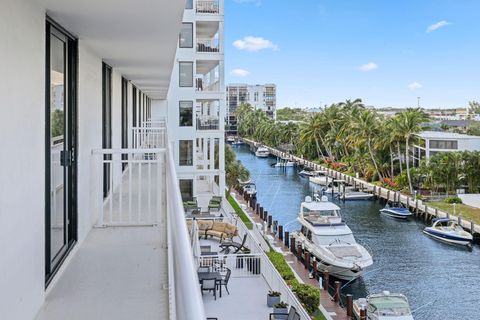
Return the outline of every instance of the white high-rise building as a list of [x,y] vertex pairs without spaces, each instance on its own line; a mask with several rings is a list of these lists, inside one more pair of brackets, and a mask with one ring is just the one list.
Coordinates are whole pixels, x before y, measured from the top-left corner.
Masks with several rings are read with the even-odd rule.
[[271,118],[275,120],[276,118],[276,85],[274,84],[255,85],[241,84],[229,84],[226,89],[227,111],[227,126],[229,134],[235,134],[237,130],[237,126],[235,112],[237,107],[244,103],[250,104],[253,108],[262,110]]

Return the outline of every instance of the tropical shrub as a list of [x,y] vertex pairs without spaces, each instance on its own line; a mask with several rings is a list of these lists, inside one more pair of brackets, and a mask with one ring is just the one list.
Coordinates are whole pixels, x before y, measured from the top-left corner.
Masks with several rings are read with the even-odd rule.
[[233,198],[227,191],[226,193],[226,197],[228,201],[234,210],[235,212],[240,218],[243,221],[247,228],[251,230],[253,228],[253,224],[249,217],[246,214],[239,206],[237,202]]
[[452,204],[462,204],[462,200],[459,197],[455,196],[450,196],[452,197],[447,197],[444,201],[445,203]]
[[266,253],[272,263],[285,281],[291,280],[295,278],[294,274],[291,268],[285,260],[284,256],[281,253],[273,251],[271,251]]
[[320,289],[307,284],[303,284],[296,282],[293,286],[293,290],[308,313],[311,314],[317,310],[320,302]]

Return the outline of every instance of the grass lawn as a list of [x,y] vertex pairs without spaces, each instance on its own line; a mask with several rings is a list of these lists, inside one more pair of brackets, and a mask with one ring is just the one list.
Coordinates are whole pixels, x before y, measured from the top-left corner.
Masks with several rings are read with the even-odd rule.
[[[461,204],[456,204],[455,215],[457,216],[461,215],[465,219],[472,220],[475,224],[480,224],[480,209],[472,207],[467,205]],[[425,204],[429,206],[445,212],[447,212],[453,215],[454,214],[453,205],[446,203],[442,201],[433,201],[431,202],[425,202]]]

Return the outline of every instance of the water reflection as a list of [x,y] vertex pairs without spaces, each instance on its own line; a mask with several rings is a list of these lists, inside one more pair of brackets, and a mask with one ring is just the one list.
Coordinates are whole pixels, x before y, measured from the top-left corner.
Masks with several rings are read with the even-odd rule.
[[[375,293],[385,290],[402,293],[408,297],[416,319],[479,319],[477,307],[479,302],[477,285],[480,281],[480,251],[476,245],[471,251],[458,247],[438,242],[424,235],[422,231],[425,226],[420,220],[399,221],[382,215],[378,211],[384,206],[376,201],[355,201],[343,202],[335,200],[342,210],[342,215],[353,232],[358,242],[365,246],[373,256],[374,262],[363,277],[345,286],[343,293],[352,293],[354,298],[363,297],[369,293]],[[306,195],[310,194],[317,188],[299,175],[295,168],[276,168],[269,165],[275,163],[274,158],[264,159],[256,158],[249,150],[248,146],[235,146],[238,159],[249,169],[258,191],[258,202],[288,231],[299,229],[299,224],[295,221],[301,203]]]

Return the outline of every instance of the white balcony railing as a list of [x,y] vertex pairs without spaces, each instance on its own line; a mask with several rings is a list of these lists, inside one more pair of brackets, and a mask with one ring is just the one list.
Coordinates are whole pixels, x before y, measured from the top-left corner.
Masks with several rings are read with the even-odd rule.
[[155,225],[160,223],[160,218],[165,212],[164,206],[165,200],[165,149],[105,149],[93,150],[96,172],[92,178],[97,179],[96,202],[97,226],[146,225]]
[[152,127],[135,127],[131,128],[132,136],[132,148],[136,149],[143,148],[166,148],[166,128],[164,127],[150,126]]
[[199,130],[219,130],[219,117],[217,116],[198,116],[197,114],[197,122],[196,129]]
[[207,81],[201,77],[197,77],[196,80],[196,89],[197,91],[206,92],[216,92],[220,91],[220,83],[218,80],[211,82],[212,81]]
[[218,41],[213,40],[209,39],[197,39],[197,52],[208,53],[217,53],[219,52]]
[[197,13],[206,14],[219,14],[220,12],[220,1],[218,0],[197,0],[196,3],[196,11]]
[[175,169],[175,165],[172,152],[167,149],[167,168],[166,172],[167,184],[167,210],[168,214],[167,218],[168,248],[169,282],[170,308],[170,319],[206,320],[205,313],[202,297],[199,288],[199,283],[191,245],[185,219],[185,214]]

